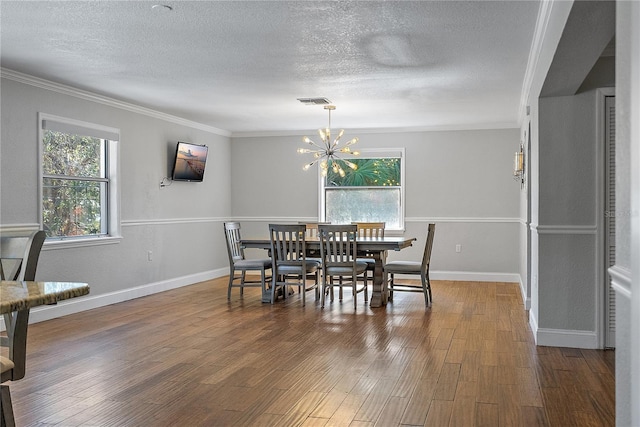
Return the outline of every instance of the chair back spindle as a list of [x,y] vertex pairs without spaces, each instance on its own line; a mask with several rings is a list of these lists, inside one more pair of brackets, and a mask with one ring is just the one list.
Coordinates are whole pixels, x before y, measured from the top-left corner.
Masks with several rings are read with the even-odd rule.
[[385,222],[353,222],[357,227],[358,237],[363,238],[384,238]]

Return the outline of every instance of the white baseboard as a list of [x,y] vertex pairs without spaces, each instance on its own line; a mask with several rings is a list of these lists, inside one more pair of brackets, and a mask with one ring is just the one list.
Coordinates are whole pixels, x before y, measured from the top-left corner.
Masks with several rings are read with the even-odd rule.
[[[137,298],[213,279],[230,274],[228,267],[199,273],[166,280],[108,293],[96,295],[89,295],[81,298],[62,301],[54,305],[41,306],[33,308],[30,313],[29,320],[30,324],[49,320],[60,317]],[[0,321],[0,330],[5,330],[4,317]]]
[[597,335],[595,331],[568,330],[556,329],[539,328],[534,314],[530,310],[529,315],[529,322],[537,346],[562,347],[588,349],[599,349]]
[[519,276],[519,285],[521,293],[521,295],[525,309],[526,310],[530,310],[531,306],[531,299],[526,294],[526,290],[524,286],[521,276]]
[[513,282],[520,283],[520,278],[519,274],[513,273],[478,272],[456,271],[430,271],[430,278],[434,280],[469,281],[492,282]]
[[538,328],[534,335],[537,346],[565,347],[587,349],[599,349],[598,341],[596,331],[567,330]]
[[528,314],[529,316],[529,324],[531,328],[533,335],[535,341],[537,346],[537,333],[538,329],[537,320],[532,311],[530,310]]

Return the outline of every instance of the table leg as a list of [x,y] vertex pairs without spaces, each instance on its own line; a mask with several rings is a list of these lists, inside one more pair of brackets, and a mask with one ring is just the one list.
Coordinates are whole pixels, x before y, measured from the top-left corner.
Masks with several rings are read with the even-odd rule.
[[373,275],[373,288],[370,303],[370,307],[375,308],[385,306],[388,298],[387,285],[385,279],[384,281],[383,265],[383,256],[384,252],[374,252],[374,257],[375,263]]

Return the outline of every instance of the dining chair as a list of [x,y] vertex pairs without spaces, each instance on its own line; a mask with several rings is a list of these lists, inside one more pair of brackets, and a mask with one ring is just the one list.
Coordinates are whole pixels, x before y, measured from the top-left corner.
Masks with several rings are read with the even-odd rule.
[[[384,265],[384,272],[389,275],[389,301],[393,301],[393,291],[421,292],[424,294],[425,304],[428,308],[432,302],[432,295],[429,275],[430,261],[435,231],[435,224],[429,224],[427,237],[421,262],[411,261],[392,261]],[[419,275],[421,280],[421,285],[413,284],[409,282],[395,283],[395,274],[410,275]]]
[[[304,224],[306,228],[305,229],[305,239],[318,239],[318,226],[324,224],[331,224],[327,222],[300,222],[297,224]],[[319,262],[320,260],[320,255],[319,250],[311,249],[307,249],[307,258],[315,260]]]
[[[239,222],[225,222],[224,226],[230,269],[227,297],[231,299],[232,288],[236,287],[240,288],[240,295],[243,297],[244,287],[262,287],[262,302],[269,302],[268,295],[266,270],[272,269],[272,260],[269,258],[249,259],[245,258],[244,250],[240,243],[241,239],[241,235],[240,231],[241,227]],[[260,281],[250,280],[245,279],[247,271],[260,271]],[[236,270],[240,272],[240,276],[236,278]],[[239,280],[239,283],[233,283]]]
[[[316,301],[319,296],[318,286],[320,262],[307,259],[307,255],[305,236],[306,228],[305,224],[269,224],[272,264],[272,278],[270,302],[274,304],[279,288],[282,292],[283,298],[287,297],[289,286],[297,286],[302,296],[302,305],[306,305],[306,291],[315,289]],[[315,283],[311,286],[307,287],[307,279],[309,275],[314,275]]]
[[[2,426],[15,426],[9,385],[3,384],[8,381],[17,381],[24,377],[26,369],[26,351],[29,310],[4,314],[6,336],[0,336],[0,345],[7,350],[0,356],[0,403],[2,408],[0,417]],[[1,280],[20,281],[35,281],[36,270],[42,246],[46,237],[45,232],[40,230],[26,233],[4,233],[0,238],[0,276]]]
[[308,238],[318,238],[318,226],[321,225],[332,224],[329,222],[300,222],[297,224],[304,224],[306,228],[305,231],[305,237]]
[[40,230],[25,233],[21,232],[4,232],[0,237],[0,277],[2,280],[29,281],[35,280],[35,274],[39,257],[46,235],[44,231]]
[[357,228],[358,237],[363,238],[384,238],[384,234],[386,222],[352,222],[352,224],[356,224]]
[[[368,299],[368,293],[366,284],[359,289],[357,285],[357,278],[366,272],[367,264],[357,260],[357,243],[356,239],[357,225],[318,225],[322,260],[322,281],[323,285],[321,301],[321,306],[324,307],[326,295],[331,291],[331,302],[334,298],[333,287],[337,285],[340,289],[339,297],[342,301],[342,287],[349,285],[352,289],[354,304],[354,310],[357,306],[357,293],[364,292],[365,303]],[[350,282],[343,282],[343,278],[350,278]],[[338,283],[334,282],[333,277],[339,277]]]
[[[358,227],[357,228],[358,237],[371,239],[384,238],[386,222],[351,222]],[[371,256],[360,256],[357,260],[367,263],[367,271],[364,280],[365,286],[369,278],[369,271],[371,276],[370,277],[372,283],[373,281],[373,276],[375,268],[375,259]],[[386,252],[382,254],[383,259],[382,260],[383,264],[386,260]]]
[[[318,226],[322,224],[331,224],[328,222],[298,222],[298,224],[304,224],[306,228],[305,231],[305,239],[318,239]],[[322,262],[319,249],[307,247],[306,251],[307,261],[315,261],[319,266]],[[315,280],[317,276],[316,274],[309,274],[306,279]],[[316,286],[320,287],[322,283],[316,282]]]

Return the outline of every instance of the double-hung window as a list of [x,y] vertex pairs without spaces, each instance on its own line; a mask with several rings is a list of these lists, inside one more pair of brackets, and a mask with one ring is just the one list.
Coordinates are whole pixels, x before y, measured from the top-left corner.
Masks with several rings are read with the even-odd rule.
[[120,237],[120,228],[118,213],[118,152],[119,130],[95,124],[40,113],[41,167],[41,221],[48,240],[61,240],[87,238]]
[[357,164],[357,169],[343,167],[344,172],[343,176],[329,168],[326,177],[321,177],[321,220],[338,224],[347,224],[353,222],[385,222],[387,230],[404,230],[404,149],[366,149],[361,151],[361,155],[357,157],[350,157],[349,161]]

